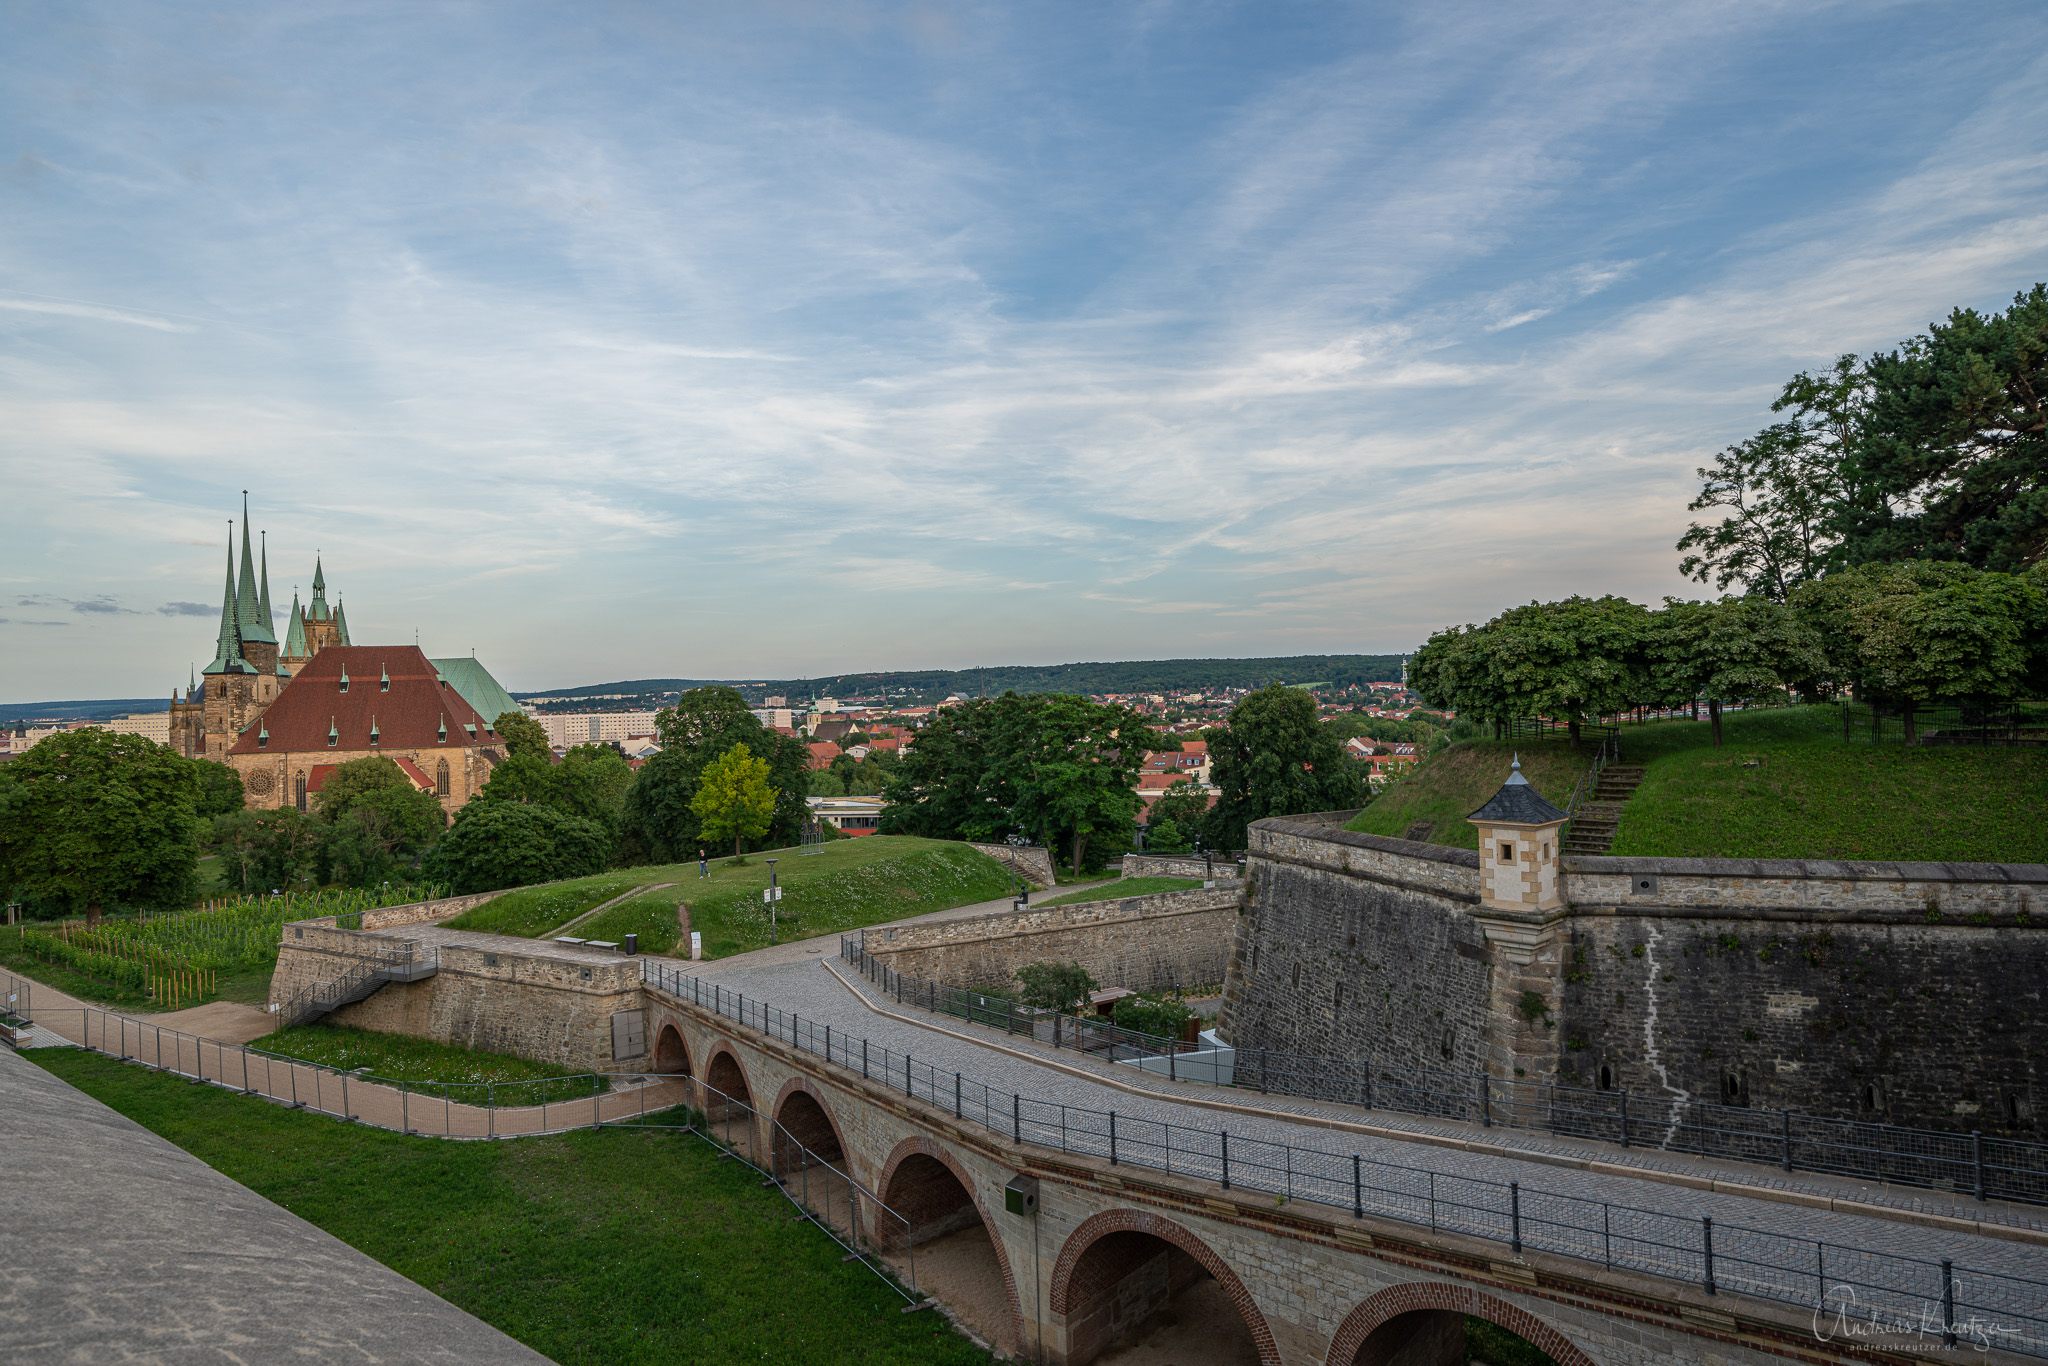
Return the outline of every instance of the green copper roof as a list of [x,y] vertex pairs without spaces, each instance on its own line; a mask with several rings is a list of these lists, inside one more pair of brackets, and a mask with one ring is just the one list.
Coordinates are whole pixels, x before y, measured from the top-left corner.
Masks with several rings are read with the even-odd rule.
[[343,646],[351,645],[344,609],[341,603],[337,601],[334,616],[337,633],[337,643]]
[[308,651],[304,632],[302,614],[297,593],[295,588],[286,641],[280,657],[300,658],[306,656]]
[[260,619],[264,625],[274,631],[274,618],[268,585],[267,564],[267,533],[259,532],[260,584],[258,607]]
[[276,644],[270,624],[260,619],[257,580],[248,528],[247,495],[244,491],[240,579],[236,595],[236,612],[239,634],[243,642]]
[[478,660],[472,656],[430,660],[450,685],[488,723],[495,723],[496,718],[506,712],[523,712],[519,705]]
[[239,633],[237,623],[237,598],[234,568],[233,537],[231,528],[223,605],[215,658],[203,672],[207,675],[255,672],[241,657]]
[[309,606],[310,619],[314,621],[327,621],[330,616],[325,597],[324,570],[320,558],[316,553],[316,571],[313,579],[312,596]]

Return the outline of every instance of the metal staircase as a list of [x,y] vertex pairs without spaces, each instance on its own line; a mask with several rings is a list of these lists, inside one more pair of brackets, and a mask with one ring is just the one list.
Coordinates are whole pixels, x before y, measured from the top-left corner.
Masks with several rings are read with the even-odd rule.
[[339,978],[305,987],[277,1005],[278,1028],[287,1028],[315,1020],[343,1006],[364,1000],[390,982],[416,982],[438,974],[438,952],[426,949],[419,941],[402,941],[389,950],[376,950],[361,954]]

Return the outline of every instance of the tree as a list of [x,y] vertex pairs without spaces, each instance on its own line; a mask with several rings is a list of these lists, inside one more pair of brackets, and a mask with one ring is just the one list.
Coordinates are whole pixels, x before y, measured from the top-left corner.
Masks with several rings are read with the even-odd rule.
[[1795,593],[1794,607],[1827,646],[1832,668],[1853,681],[1859,698],[1891,703],[1903,710],[1908,744],[1915,738],[1914,710],[1935,700],[2007,701],[2029,692],[2040,675],[2040,639],[2048,627],[2048,597],[2037,576],[1983,572],[1961,564],[1924,560],[1868,564],[1827,576]]
[[1147,852],[1163,854],[1186,853],[1190,847],[1189,838],[1181,824],[1172,819],[1161,819],[1154,811],[1152,820],[1147,825]]
[[51,735],[7,765],[9,797],[0,827],[0,881],[14,887],[18,896],[81,911],[94,924],[109,903],[169,907],[190,899],[198,860],[196,805],[200,790],[198,764],[137,735],[85,729]]
[[1847,464],[1851,478],[1869,492],[1845,511],[1845,559],[1849,564],[1916,559],[1958,560],[1982,569],[2012,573],[2040,561],[2048,550],[2048,285],[2017,294],[2008,312],[1983,315],[1963,307],[1892,353],[1871,356],[1864,366],[1871,395]]
[[1554,603],[1533,603],[1506,611],[1483,627],[1454,628],[1434,634],[1411,662],[1410,680],[1426,702],[1491,720],[1540,715],[1567,719],[1574,744],[1584,719],[1626,709],[1641,700],[1647,688],[1645,651],[1647,610],[1620,597],[1574,597]]
[[240,773],[230,766],[216,762],[200,761],[196,773],[199,788],[195,804],[196,815],[207,820],[243,809],[245,802],[244,782]]
[[563,814],[546,805],[507,802],[473,803],[466,805],[423,864],[428,875],[446,883],[458,894],[585,876],[603,869],[607,844],[603,832],[589,822]]
[[741,840],[757,838],[767,833],[774,814],[777,794],[770,784],[768,761],[755,757],[744,743],[738,744],[704,770],[698,790],[690,804],[707,839],[732,839],[735,858],[741,854]]
[[1078,963],[1039,962],[1021,967],[1012,974],[1023,986],[1022,998],[1025,1004],[1041,1009],[1067,1013],[1078,1011],[1098,984]]
[[810,773],[808,792],[810,796],[825,797],[840,797],[846,795],[845,784],[838,776],[829,770],[815,770]]
[[275,810],[233,811],[216,819],[212,835],[244,891],[284,890],[299,879],[302,870],[310,870],[328,827],[288,807]]
[[878,828],[883,832],[947,839],[989,839],[1009,829],[1010,794],[1002,788],[994,772],[990,741],[998,701],[979,698],[939,712],[922,728],[912,749],[904,756],[883,793],[887,802]]
[[1158,849],[1158,826],[1167,823],[1177,825],[1183,833],[1197,830],[1209,811],[1210,795],[1190,779],[1183,778],[1171,783],[1154,802],[1148,814],[1149,846]]
[[1363,770],[1335,737],[1318,725],[1315,699],[1303,690],[1274,684],[1246,696],[1232,709],[1226,726],[1207,732],[1214,784],[1219,790],[1218,801],[1205,820],[1204,831],[1214,848],[1239,849],[1245,846],[1249,822],[1269,817],[1358,807],[1368,799]]
[[559,763],[527,753],[513,756],[498,764],[477,800],[540,803],[597,825],[610,834],[616,833],[635,774],[619,753],[607,745],[585,744],[571,749]]
[[706,837],[691,805],[706,767],[741,742],[769,764],[769,784],[777,796],[766,838],[783,843],[795,843],[808,816],[809,752],[801,741],[764,728],[748,709],[737,691],[727,687],[706,687],[684,693],[676,706],[658,712],[657,725],[663,749],[640,769],[625,798],[620,821],[622,844],[647,850],[648,856],[665,862],[692,858]]
[[368,887],[392,875],[401,859],[419,853],[432,844],[446,825],[446,817],[436,797],[408,786],[404,788],[385,788],[365,792],[344,814],[328,824],[319,858],[322,881]]
[[552,754],[546,730],[539,722],[520,711],[509,711],[501,714],[491,723],[491,727],[504,742],[508,758],[528,756],[550,763]]
[[413,782],[393,759],[379,755],[349,761],[337,766],[314,797],[314,805],[321,818],[330,824],[340,819],[359,801],[370,792],[391,789],[415,790]]
[[1008,822],[1019,828],[1066,841],[1077,877],[1090,842],[1131,841],[1142,804],[1136,793],[1137,776],[1149,752],[1180,749],[1179,739],[1154,731],[1143,714],[1112,704],[1098,704],[1067,694],[1041,694],[1026,698],[1007,693],[992,712],[991,770],[987,785],[1009,794]]
[[1667,599],[1665,609],[1651,615],[1647,638],[1653,700],[1672,706],[1707,697],[1713,745],[1722,745],[1722,704],[1724,700],[1756,697],[1790,688],[1813,687],[1828,669],[1815,631],[1790,608],[1760,593],[1708,602]]
[[1113,1009],[1113,1020],[1119,1027],[1150,1036],[1178,1039],[1185,1023],[1198,1017],[1196,1012],[1178,999],[1133,995],[1118,999]]

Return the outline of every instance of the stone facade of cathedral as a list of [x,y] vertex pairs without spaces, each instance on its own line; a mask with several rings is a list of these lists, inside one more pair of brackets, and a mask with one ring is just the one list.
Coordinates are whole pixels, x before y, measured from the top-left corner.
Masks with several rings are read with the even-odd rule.
[[[282,645],[275,634],[267,571],[267,548],[252,547],[245,494],[238,570],[232,529],[215,657],[170,705],[168,744],[186,757],[226,763],[242,774],[249,808],[309,810],[329,773],[349,759],[391,757],[417,788],[433,793],[451,815],[479,791],[506,752],[492,725],[510,699],[476,660],[431,661],[415,646],[353,646],[342,605],[327,603],[324,567],[317,557],[310,604],[302,606],[295,592]],[[452,682],[442,664],[460,663]]]

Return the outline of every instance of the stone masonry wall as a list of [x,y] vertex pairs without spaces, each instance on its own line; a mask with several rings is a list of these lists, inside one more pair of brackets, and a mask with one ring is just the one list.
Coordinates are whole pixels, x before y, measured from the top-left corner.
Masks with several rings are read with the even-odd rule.
[[2035,1134],[2044,1091],[2041,1018],[2048,1001],[2048,932],[2034,919],[2048,889],[2048,868],[2023,866],[1807,863],[1585,858],[1566,863],[1574,900],[1562,994],[1565,1080],[1607,1081],[1650,1103],[1689,1099],[1908,1124]]
[[1040,846],[1014,847],[1002,844],[986,844],[970,842],[970,846],[1009,867],[1013,861],[1019,875],[1036,887],[1045,888],[1055,885],[1056,880],[1049,851]]
[[[1914,1125],[2034,1134],[2045,1102],[2041,1014],[2048,1001],[2048,866],[1568,857],[1563,863],[1566,910],[1541,924],[1508,923],[1480,903],[1475,854],[1305,825],[1290,819],[1254,823],[1244,906],[1226,988],[1222,1033],[1238,1045],[1506,1074],[1526,1063],[1529,1077],[1627,1088],[1636,1097],[1730,1103]],[[1529,962],[1509,960],[1513,933],[1541,941]]]
[[1235,882],[1218,887],[1028,910],[866,933],[865,947],[900,972],[950,984],[996,990],[1015,988],[1010,974],[1026,964],[1044,961],[1078,962],[1102,985],[1148,990],[1218,983],[1222,980],[1239,896]]
[[1133,853],[1124,855],[1121,865],[1122,877],[1167,877],[1209,879],[1219,877],[1236,877],[1238,869],[1235,859],[1219,854],[1209,861],[1198,855],[1162,855]]
[[1477,857],[1475,853],[1268,820],[1252,826],[1244,904],[1226,990],[1221,1033],[1237,1047],[1330,1056],[1368,1056],[1379,1063],[1472,1071],[1483,1066],[1492,1034],[1493,956],[1472,910],[1477,898]]

